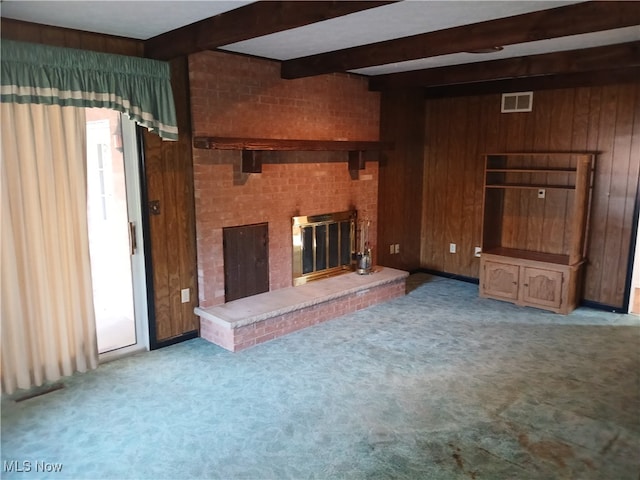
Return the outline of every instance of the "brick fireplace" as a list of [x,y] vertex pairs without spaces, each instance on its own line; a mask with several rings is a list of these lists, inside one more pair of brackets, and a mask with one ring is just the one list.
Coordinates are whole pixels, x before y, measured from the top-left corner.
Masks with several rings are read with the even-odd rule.
[[[194,166],[199,294],[199,308],[206,308],[225,304],[223,249],[223,228],[262,223],[268,223],[269,239],[269,288],[271,292],[292,286],[292,217],[357,209],[359,217],[371,219],[370,238],[375,264],[378,176],[378,161],[368,161],[356,177],[348,170],[348,152],[323,151],[307,152],[290,151],[266,152],[260,174],[240,174],[241,151],[200,149],[194,151]],[[366,81],[356,76],[337,74],[294,80],[281,80],[277,62],[213,52],[202,52],[189,57],[193,136],[207,136],[326,140],[377,141],[379,133],[379,94],[368,91]]]

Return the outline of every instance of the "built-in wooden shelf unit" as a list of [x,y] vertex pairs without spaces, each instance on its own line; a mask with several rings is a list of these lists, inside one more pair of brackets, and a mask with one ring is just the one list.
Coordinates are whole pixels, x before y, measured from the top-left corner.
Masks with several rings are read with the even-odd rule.
[[586,255],[587,228],[595,157],[594,153],[558,152],[541,153],[498,153],[485,155],[485,171],[482,249],[480,271],[480,296],[541,308],[565,314],[576,308],[580,299],[583,273]]
[[394,147],[392,142],[366,141],[322,140],[276,139],[219,137],[210,136],[195,136],[193,142],[194,148],[205,149],[236,150],[242,150],[242,173],[261,173],[262,162],[259,155],[259,151],[344,151],[349,152],[348,162],[349,170],[361,170],[365,168],[364,151],[373,151],[390,150]]

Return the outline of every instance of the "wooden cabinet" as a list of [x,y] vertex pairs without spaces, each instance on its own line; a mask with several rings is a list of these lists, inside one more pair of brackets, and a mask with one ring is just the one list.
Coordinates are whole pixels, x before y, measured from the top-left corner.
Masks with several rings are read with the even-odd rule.
[[532,305],[539,305],[550,309],[559,310],[564,302],[562,301],[563,285],[565,277],[565,272],[561,270],[553,270],[549,269],[549,265],[543,265],[544,268],[522,267],[522,279],[520,291],[522,292],[522,303]]
[[484,280],[481,287],[483,296],[490,296],[494,298],[514,301],[518,300],[520,270],[518,265],[504,262],[505,261],[495,261],[482,259],[483,264],[482,268],[484,272],[483,276]]
[[533,260],[525,257],[527,253],[523,252],[518,256],[507,257],[503,255],[481,254],[480,297],[491,298],[507,301],[523,306],[530,306],[565,314],[570,312],[578,306],[582,274],[583,261],[571,266],[540,260]]
[[485,179],[483,221],[483,239],[480,274],[480,296],[541,308],[567,314],[579,304],[585,258],[590,197],[594,159],[593,153],[558,153],[517,153],[489,154],[485,156]]

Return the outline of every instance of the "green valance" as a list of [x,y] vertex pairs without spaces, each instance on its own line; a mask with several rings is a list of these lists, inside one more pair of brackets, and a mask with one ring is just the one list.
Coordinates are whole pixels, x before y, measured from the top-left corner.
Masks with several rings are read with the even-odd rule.
[[1,102],[51,104],[66,106],[110,108],[126,114],[134,121],[157,133],[164,139],[177,140],[178,132],[173,98],[170,81],[170,71],[168,63],[148,59],[13,41],[3,39],[1,43],[1,81],[0,86]]

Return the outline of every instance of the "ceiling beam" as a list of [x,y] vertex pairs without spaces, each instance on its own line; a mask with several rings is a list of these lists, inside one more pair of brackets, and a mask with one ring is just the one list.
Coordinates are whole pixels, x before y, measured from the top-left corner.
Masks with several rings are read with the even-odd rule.
[[282,63],[281,77],[291,79],[333,72],[341,72],[349,70],[481,49],[515,44],[631,26],[640,24],[640,9],[636,1],[591,1],[581,3],[436,31],[407,37],[289,60]]
[[393,88],[422,87],[471,83],[546,75],[563,74],[632,67],[640,66],[640,41],[591,48],[520,57],[419,70],[370,77],[369,90],[383,90]]
[[157,36],[145,41],[145,57],[161,60],[167,60],[180,56],[211,49],[241,41],[286,30],[395,2],[389,1],[259,1],[194,23]]
[[630,67],[626,68],[602,70],[567,74],[547,75],[524,78],[499,80],[494,81],[432,87],[425,89],[425,98],[441,98],[517,92],[567,88],[589,87],[615,84],[634,83],[640,79],[640,67]]

